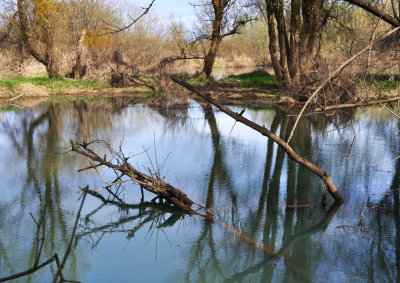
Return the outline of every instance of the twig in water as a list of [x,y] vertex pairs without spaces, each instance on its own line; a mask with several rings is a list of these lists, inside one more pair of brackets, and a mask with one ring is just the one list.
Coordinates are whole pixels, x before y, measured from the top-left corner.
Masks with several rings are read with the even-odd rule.
[[73,240],[74,240],[77,227],[78,223],[80,219],[80,215],[86,198],[88,191],[88,187],[87,187],[82,190],[83,192],[82,200],[78,211],[77,214],[75,222],[68,247],[67,248],[62,261],[60,265],[59,264],[58,269],[55,276],[54,277],[52,283],[56,283],[59,277],[60,277],[61,281],[65,281],[64,280],[62,276],[62,269],[63,269],[68,257],[72,247]]

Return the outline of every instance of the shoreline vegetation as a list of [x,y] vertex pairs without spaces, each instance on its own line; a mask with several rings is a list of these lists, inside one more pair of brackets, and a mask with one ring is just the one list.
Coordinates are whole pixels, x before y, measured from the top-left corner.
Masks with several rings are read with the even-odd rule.
[[[0,106],[2,110],[10,110],[34,105],[44,101],[96,100],[105,98],[122,97],[133,99],[137,102],[147,102],[152,104],[166,96],[162,93],[158,93],[154,84],[147,81],[148,77],[142,77],[139,83],[132,84],[122,87],[113,87],[95,80],[59,78],[49,78],[44,74],[31,77],[18,77],[7,79],[0,79]],[[210,94],[222,103],[229,105],[253,105],[257,106],[280,105],[284,107],[290,107],[304,105],[302,101],[297,101],[285,94],[286,90],[280,88],[275,76],[260,68],[253,71],[235,75],[229,75],[219,80],[209,80],[205,81],[187,73],[179,73],[178,76],[189,83]],[[362,99],[355,101],[322,107],[317,105],[313,108],[316,112],[344,108],[357,107],[390,102],[400,101],[398,90],[400,83],[400,75],[374,74],[361,73],[357,75],[360,82],[357,86],[357,97]],[[132,74],[131,78],[137,78],[137,75]],[[182,90],[174,89],[177,93]]]

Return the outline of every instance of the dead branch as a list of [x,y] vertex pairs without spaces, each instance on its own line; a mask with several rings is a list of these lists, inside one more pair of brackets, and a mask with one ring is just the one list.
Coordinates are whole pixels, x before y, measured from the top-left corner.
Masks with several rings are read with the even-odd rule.
[[328,106],[323,109],[321,108],[316,108],[314,112],[311,114],[316,114],[321,113],[325,111],[332,110],[350,108],[354,108],[358,107],[375,105],[379,104],[388,103],[399,101],[400,101],[400,97],[395,97],[391,98],[382,100],[374,100],[366,102],[350,103],[343,104],[337,105]]
[[378,206],[368,207],[370,206],[363,206],[361,211],[359,220],[356,224],[350,225],[342,225],[336,226],[336,229],[344,229],[349,228],[347,229],[354,228],[358,228],[363,232],[367,232],[370,230],[369,226],[363,223],[365,211],[366,212],[370,211],[368,210],[376,209],[380,209],[380,208],[379,204]]
[[344,203],[344,200],[336,188],[336,187],[327,171],[321,169],[314,164],[308,160],[300,156],[283,140],[267,129],[263,126],[258,125],[258,124],[243,117],[240,113],[236,113],[223,105],[218,101],[212,98],[210,94],[202,92],[197,88],[183,80],[175,75],[171,75],[171,79],[180,85],[196,94],[201,97],[215,106],[220,110],[236,120],[266,136],[276,143],[288,154],[291,159],[307,168],[311,172],[320,177],[327,186],[329,192],[336,201],[340,203]]
[[[158,198],[167,200],[170,203],[179,208],[183,211],[189,214],[202,216],[207,219],[212,220],[211,214],[202,214],[192,209],[191,206],[196,203],[188,198],[183,192],[164,181],[157,172],[153,172],[149,169],[149,175],[143,173],[134,168],[128,161],[128,158],[115,156],[118,160],[117,165],[111,162],[106,160],[106,157],[101,157],[92,150],[88,148],[89,143],[76,144],[73,140],[70,140],[72,151],[87,157],[93,161],[98,163],[97,167],[102,165],[114,170],[129,178],[129,180],[137,183],[146,190],[158,196]],[[107,188],[111,183],[106,182],[103,178],[103,182],[107,184]],[[94,167],[93,164],[90,166]]]

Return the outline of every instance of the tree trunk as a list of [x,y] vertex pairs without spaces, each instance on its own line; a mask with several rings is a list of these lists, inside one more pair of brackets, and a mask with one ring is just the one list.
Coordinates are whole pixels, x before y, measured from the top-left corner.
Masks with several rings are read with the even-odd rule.
[[215,60],[221,40],[220,38],[216,37],[213,36],[210,48],[204,60],[204,64],[203,69],[201,73],[201,76],[203,80],[208,80],[211,76],[212,71]]
[[292,0],[291,10],[290,41],[290,51],[289,56],[290,54],[289,61],[290,63],[289,68],[290,74],[293,80],[297,81],[300,72],[299,55],[300,28],[300,20],[301,4],[300,0]]
[[87,69],[87,65],[82,64],[82,59],[84,48],[84,40],[86,35],[86,31],[84,30],[83,30],[80,37],[76,54],[76,62],[73,68],[72,67],[72,71],[69,75],[69,77],[76,79],[80,79],[84,77],[86,73]]
[[[316,56],[316,39],[322,30],[324,22],[323,17],[325,0],[292,0],[290,4],[290,20],[288,14],[285,8],[285,1],[281,0],[265,0],[265,7],[267,16],[269,39],[270,39],[269,46],[271,60],[277,79],[281,86],[285,87],[307,83],[313,67],[313,60]],[[279,55],[277,49],[277,41],[279,45]],[[276,34],[277,30],[278,36]]]
[[289,72],[288,63],[288,58],[290,55],[290,51],[288,42],[287,37],[285,20],[284,11],[284,5],[283,0],[278,0],[280,1],[276,1],[273,7],[276,20],[277,21],[278,37],[280,49],[280,63],[283,75],[284,83],[287,85],[291,85],[292,79]]
[[44,15],[45,18],[40,20],[38,26],[31,27],[35,32],[43,33],[35,37],[43,38],[43,43],[45,46],[44,54],[34,48],[31,43],[29,39],[29,29],[30,25],[27,21],[30,15],[26,15],[26,11],[24,8],[24,0],[17,0],[17,11],[19,23],[20,36],[25,47],[29,54],[45,66],[48,74],[49,78],[54,78],[59,77],[55,53],[54,44],[54,38],[49,29],[49,19]]
[[48,50],[46,56],[46,65],[45,63],[46,68],[49,78],[56,78],[60,77],[56,60],[55,52],[54,48],[54,44],[51,42],[52,43],[48,43]]
[[212,32],[210,48],[204,60],[204,65],[201,73],[201,77],[203,80],[207,80],[210,78],[215,60],[218,50],[220,44],[222,40],[221,29],[222,28],[223,14],[228,1],[223,1],[213,0],[212,2],[214,13],[213,29]]
[[185,81],[181,79],[177,76],[171,76],[171,79],[180,85],[193,92],[215,106],[220,110],[236,120],[257,131],[261,134],[267,137],[272,140],[280,146],[289,156],[293,160],[299,164],[303,166],[313,173],[321,178],[328,191],[337,202],[342,203],[345,201],[340,194],[327,171],[321,169],[314,164],[310,161],[298,155],[286,142],[264,127],[257,124],[247,119],[240,114],[233,111],[226,107],[216,100],[213,99],[208,93],[204,93],[195,87]]
[[267,22],[268,26],[269,44],[269,49],[271,60],[275,74],[279,83],[283,83],[283,77],[281,65],[280,66],[277,48],[276,26],[275,24],[273,11],[272,6],[272,5],[267,4],[266,8],[267,10]]

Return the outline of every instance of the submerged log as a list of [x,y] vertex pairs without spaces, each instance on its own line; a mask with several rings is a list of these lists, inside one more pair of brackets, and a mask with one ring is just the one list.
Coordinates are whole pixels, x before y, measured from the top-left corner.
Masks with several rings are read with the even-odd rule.
[[[88,148],[89,143],[76,144],[73,140],[70,140],[72,151],[87,157],[98,164],[85,168],[86,169],[95,169],[100,166],[105,166],[118,172],[122,175],[117,178],[120,179],[123,175],[129,178],[124,181],[118,181],[117,183],[128,181],[132,181],[137,183],[144,189],[152,193],[157,195],[157,198],[164,199],[176,207],[189,214],[202,216],[209,220],[213,220],[210,213],[202,214],[192,209],[191,207],[195,202],[190,199],[180,190],[167,183],[163,180],[153,175],[149,169],[151,176],[143,173],[134,168],[127,160],[127,158],[123,158],[117,165],[111,162],[106,160],[106,157],[101,157],[95,152]],[[109,187],[113,184],[108,184],[105,188]]]
[[183,80],[175,75],[171,75],[171,79],[178,84],[196,94],[204,99],[237,121],[242,123],[247,126],[257,131],[263,135],[268,137],[276,143],[288,154],[291,159],[307,168],[310,171],[321,178],[325,185],[326,185],[329,192],[335,200],[340,203],[344,203],[344,200],[337,189],[335,185],[328,172],[318,167],[310,161],[304,158],[299,155],[291,148],[289,144],[264,127],[242,116],[243,112],[237,113],[231,110],[218,101],[212,98],[210,94],[201,91],[197,88]]

